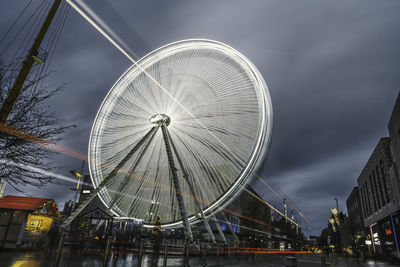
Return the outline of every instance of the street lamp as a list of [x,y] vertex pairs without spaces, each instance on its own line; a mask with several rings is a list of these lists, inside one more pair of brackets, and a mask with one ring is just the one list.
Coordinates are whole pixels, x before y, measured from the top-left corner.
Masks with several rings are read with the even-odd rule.
[[338,204],[338,199],[336,198],[333,199],[336,201],[336,207],[337,211],[339,211]]
[[74,211],[77,201],[80,183],[83,176],[82,174],[83,172],[85,161],[82,161],[81,170],[81,172],[79,172],[76,170],[70,170],[70,173],[78,179],[77,185],[75,190],[76,190],[74,199],[72,209],[72,211]]

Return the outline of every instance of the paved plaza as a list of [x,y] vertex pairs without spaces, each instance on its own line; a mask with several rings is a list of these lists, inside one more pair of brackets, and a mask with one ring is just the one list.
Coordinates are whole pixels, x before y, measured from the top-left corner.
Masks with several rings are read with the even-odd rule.
[[[0,267],[6,267],[10,266],[17,267],[41,267],[52,266],[54,258],[54,253],[48,253],[44,251],[24,251],[14,252],[0,252]],[[259,267],[263,266],[276,267],[281,267],[285,266],[285,262],[284,257],[278,256],[260,256],[254,260],[245,256],[241,257],[239,264],[233,255],[229,264],[229,259],[221,257],[219,266],[215,255],[209,255],[206,260],[208,266]],[[73,266],[96,267],[102,265],[103,255],[100,253],[94,253],[92,254],[79,254],[75,255],[67,254],[63,255],[60,266]],[[137,258],[135,253],[127,253],[125,254],[120,254],[117,258],[115,253],[109,260],[107,265],[110,267],[137,266]],[[368,260],[364,262],[357,262],[353,259],[341,259],[334,265],[330,265],[329,261],[326,262],[326,266],[350,267],[373,266],[399,266],[383,262]],[[307,254],[296,256],[297,260],[297,266],[304,267],[322,266],[320,254]],[[183,257],[171,256],[168,259],[168,266],[183,266]],[[152,266],[153,259],[151,255],[144,255],[142,267]],[[190,266],[196,267],[203,265],[200,257],[194,257],[190,259]],[[157,266],[163,266],[163,257],[160,255]]]

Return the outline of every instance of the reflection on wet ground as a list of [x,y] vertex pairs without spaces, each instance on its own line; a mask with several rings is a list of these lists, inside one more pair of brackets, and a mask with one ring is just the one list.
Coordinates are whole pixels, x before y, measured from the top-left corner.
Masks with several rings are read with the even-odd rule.
[[[53,266],[53,262],[55,257],[55,252],[39,251],[16,251],[0,252],[0,267],[42,267]],[[281,267],[285,266],[284,255],[260,255],[254,260],[250,257],[242,255],[239,264],[237,258],[232,255],[230,260],[226,257],[220,257],[220,265],[218,265],[216,255],[209,255],[206,259],[207,266],[262,267],[260,266],[277,267]],[[60,267],[97,267],[102,265],[104,255],[98,251],[93,253],[77,254],[64,253],[60,263]],[[137,253],[121,253],[117,256],[115,252],[109,256],[107,267],[128,267],[137,266]],[[321,266],[321,254],[307,254],[305,255],[296,255],[297,261],[297,266],[302,267],[306,267]],[[353,266],[357,267],[366,266],[395,266],[382,262],[376,262],[369,260],[365,262],[357,262],[353,259],[340,259],[335,266]],[[163,266],[163,255],[160,255],[156,265],[153,255],[148,254],[143,256],[142,267]],[[168,256],[167,262],[167,266],[183,266],[183,256]],[[201,257],[194,257],[189,260],[189,266],[194,267],[203,266]],[[326,266],[330,266],[328,260]]]

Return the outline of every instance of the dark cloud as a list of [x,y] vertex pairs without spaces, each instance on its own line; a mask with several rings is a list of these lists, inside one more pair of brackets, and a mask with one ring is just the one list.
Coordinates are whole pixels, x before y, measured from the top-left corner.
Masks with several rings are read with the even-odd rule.
[[[318,234],[325,225],[335,197],[339,198],[341,210],[345,210],[345,200],[356,182],[358,175],[380,137],[387,135],[387,123],[400,86],[400,28],[400,2],[396,0],[388,1],[334,1],[330,2],[312,1],[210,1],[101,1],[87,0],[88,5],[92,7],[112,29],[118,33],[135,53],[139,57],[164,44],[186,38],[208,38],[227,43],[244,54],[256,64],[266,80],[271,92],[274,111],[274,128],[271,148],[261,176],[268,183],[275,185],[295,203],[312,222],[311,226],[303,225],[307,234]],[[129,61],[75,12],[71,10],[50,68],[55,71],[46,82],[57,85],[67,82],[64,89],[51,102],[54,112],[65,122],[78,125],[68,133],[62,144],[81,153],[86,153],[91,124],[103,99],[115,81],[130,65]],[[8,0],[1,3],[0,33],[4,33],[27,1],[14,1]],[[62,186],[50,186],[44,190],[31,191],[40,194],[50,194],[60,202],[72,197],[72,192],[66,192]],[[276,205],[281,206],[282,201],[261,182],[254,180],[259,193]],[[60,174],[69,175],[67,170],[80,167],[80,161],[60,155]]]

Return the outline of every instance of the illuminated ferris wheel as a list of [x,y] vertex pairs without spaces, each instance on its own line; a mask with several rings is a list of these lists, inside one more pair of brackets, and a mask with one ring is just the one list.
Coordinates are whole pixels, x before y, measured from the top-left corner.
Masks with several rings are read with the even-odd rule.
[[127,217],[141,220],[146,227],[152,227],[156,215],[160,216],[164,227],[184,227],[191,236],[190,225],[202,221],[217,212],[236,196],[250,179],[263,159],[270,139],[272,127],[272,108],[267,86],[259,71],[246,57],[227,45],[212,40],[185,40],[166,45],[150,53],[128,69],[113,86],[100,107],[91,132],[89,147],[89,167],[92,181],[96,189],[89,201],[97,194],[110,212],[120,217]]

